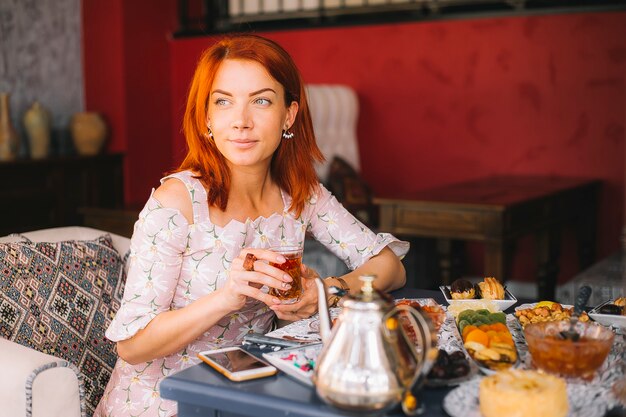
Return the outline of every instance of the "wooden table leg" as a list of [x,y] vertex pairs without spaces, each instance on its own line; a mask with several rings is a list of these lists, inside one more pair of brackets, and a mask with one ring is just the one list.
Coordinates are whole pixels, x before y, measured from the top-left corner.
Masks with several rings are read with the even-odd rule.
[[585,205],[574,223],[577,237],[579,265],[580,269],[583,270],[592,265],[596,257],[596,215],[597,211],[594,202],[596,200],[592,200]]
[[451,241],[450,260],[450,278],[452,282],[457,279],[461,278],[465,274],[467,262],[466,243],[465,241],[455,239]]
[[485,247],[484,270],[485,276],[490,276],[495,277],[503,283],[511,278],[512,261],[516,246],[516,242],[513,240],[508,241],[494,241],[485,243]]
[[451,282],[451,272],[452,260],[451,239],[437,239],[437,246],[438,264],[440,272],[441,280],[441,285],[449,285]]
[[548,230],[544,230],[536,234],[537,261],[538,267],[537,278],[538,296],[540,300],[554,300],[557,280],[559,269],[560,244],[561,236],[560,229],[555,227]]
[[485,242],[484,267],[484,275],[494,277],[503,282],[508,278],[505,274],[504,261],[504,247],[503,242],[499,241],[494,242]]
[[440,284],[444,285],[448,285],[455,280],[463,276],[465,269],[465,242],[457,239],[437,239],[437,257],[441,280]]

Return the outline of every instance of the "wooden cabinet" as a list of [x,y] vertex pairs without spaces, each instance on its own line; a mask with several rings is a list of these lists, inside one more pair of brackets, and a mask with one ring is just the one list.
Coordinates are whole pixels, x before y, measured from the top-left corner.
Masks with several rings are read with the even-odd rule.
[[64,157],[41,160],[22,160],[0,163],[0,235],[63,226],[82,225],[82,215],[78,212],[79,207],[123,208],[123,154],[111,154],[91,157]]

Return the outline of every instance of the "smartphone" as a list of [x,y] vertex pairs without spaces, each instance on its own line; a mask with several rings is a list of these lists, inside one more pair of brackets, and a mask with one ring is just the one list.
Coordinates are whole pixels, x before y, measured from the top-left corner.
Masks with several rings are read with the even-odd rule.
[[228,378],[233,381],[242,381],[269,376],[276,374],[277,369],[244,350],[240,347],[227,347],[227,348],[205,351],[198,353],[198,357],[203,361]]

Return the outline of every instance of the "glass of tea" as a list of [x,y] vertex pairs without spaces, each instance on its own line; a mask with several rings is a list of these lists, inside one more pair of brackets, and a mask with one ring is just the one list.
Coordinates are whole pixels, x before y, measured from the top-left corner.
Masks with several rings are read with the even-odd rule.
[[274,288],[270,288],[269,294],[281,300],[282,304],[293,304],[301,299],[303,292],[303,288],[301,276],[301,269],[303,250],[301,247],[295,246],[281,246],[277,247],[272,247],[269,249],[284,256],[286,260],[285,262],[281,264],[270,262],[270,265],[280,269],[286,272],[292,277],[291,288],[286,290],[279,290]]

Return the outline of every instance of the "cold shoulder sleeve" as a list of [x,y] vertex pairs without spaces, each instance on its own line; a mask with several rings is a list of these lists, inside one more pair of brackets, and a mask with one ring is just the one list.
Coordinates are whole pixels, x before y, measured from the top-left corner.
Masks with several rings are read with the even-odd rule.
[[174,296],[181,270],[182,258],[187,246],[189,224],[180,211],[164,207],[155,199],[151,197],[141,212],[135,226],[131,242],[128,274],[121,306],[106,332],[106,337],[115,342],[129,338],[145,327],[157,314],[169,310]]
[[389,233],[374,233],[340,204],[337,200],[324,186],[320,185],[318,192],[309,200],[308,225],[308,230],[319,242],[323,244],[332,252],[345,262],[348,267],[353,270],[360,266],[372,257],[378,254],[383,248],[388,247],[399,257],[403,257],[409,251],[409,243],[398,239]]

